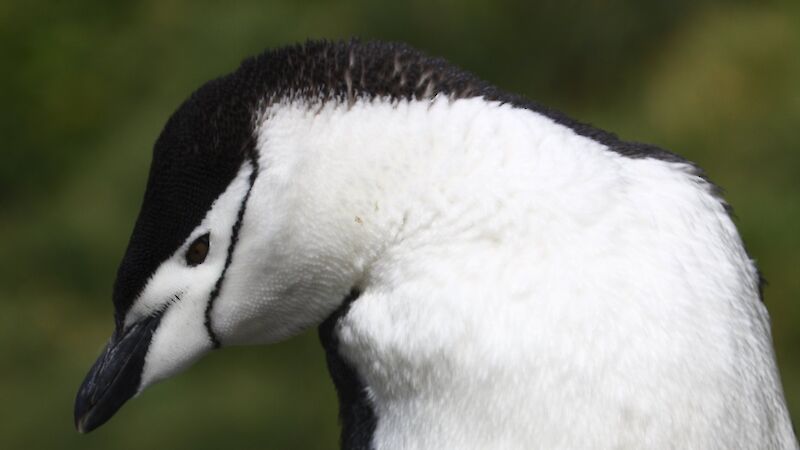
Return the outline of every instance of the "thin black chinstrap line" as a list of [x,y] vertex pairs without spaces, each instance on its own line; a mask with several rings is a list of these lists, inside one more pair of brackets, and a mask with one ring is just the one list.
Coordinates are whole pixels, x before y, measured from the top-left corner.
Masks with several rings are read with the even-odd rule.
[[249,186],[239,209],[236,221],[232,228],[231,240],[229,244],[225,264],[221,274],[216,283],[214,288],[210,294],[210,297],[205,310],[205,315],[204,324],[214,349],[221,347],[221,342],[216,334],[213,330],[211,323],[211,313],[215,301],[219,295],[225,275],[232,261],[233,252],[238,238],[246,208],[247,203],[259,171],[259,165],[256,156],[254,141],[248,141],[248,159],[252,166],[252,171],[249,177]]

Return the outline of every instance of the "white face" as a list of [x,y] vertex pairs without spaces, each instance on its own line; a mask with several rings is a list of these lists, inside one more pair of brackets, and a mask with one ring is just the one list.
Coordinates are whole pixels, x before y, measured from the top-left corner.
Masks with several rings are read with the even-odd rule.
[[[216,199],[205,218],[174,254],[160,265],[126,315],[124,323],[128,326],[158,311],[165,311],[154,333],[146,357],[139,392],[155,382],[171,376],[184,369],[214,347],[206,322],[206,311],[218,281],[223,275],[235,224],[250,185],[249,178],[253,166],[246,162],[237,176],[222,195]],[[195,240],[208,234],[208,252],[202,260],[187,254]]]
[[[165,311],[155,331],[145,359],[139,391],[184,369],[214,347],[215,342],[221,345],[266,344],[289,338],[321,323],[363,279],[366,264],[388,237],[401,221],[401,210],[386,214],[393,225],[385,226],[378,211],[384,211],[391,202],[377,206],[373,184],[347,172],[333,175],[332,170],[346,171],[362,169],[373,149],[348,153],[347,134],[341,132],[341,142],[332,141],[327,133],[290,133],[285,130],[314,130],[319,121],[329,121],[341,113],[333,106],[317,112],[300,105],[276,110],[257,127],[256,162],[246,162],[228,188],[214,203],[203,221],[187,237],[179,249],[158,267],[125,317],[127,326],[159,311]],[[202,264],[187,264],[186,253],[197,238],[207,234],[209,238],[209,251]],[[256,165],[258,173],[252,182],[250,176]],[[349,122],[342,130],[351,129]]]
[[330,148],[326,133],[315,132],[314,120],[320,119],[313,109],[301,105],[274,109],[256,128],[259,176],[255,179],[233,257],[225,276],[225,284],[210,314],[214,330],[223,345],[267,344],[289,338],[318,325],[338,307],[363,276],[365,248],[374,236],[369,224],[357,222],[354,218],[374,210],[374,203],[367,197],[362,206],[340,201],[343,185],[354,192],[342,195],[347,199],[359,198],[363,191],[358,183],[350,183],[345,176],[332,176],[331,170],[342,167],[343,161],[331,162],[329,158],[337,159],[337,153]]

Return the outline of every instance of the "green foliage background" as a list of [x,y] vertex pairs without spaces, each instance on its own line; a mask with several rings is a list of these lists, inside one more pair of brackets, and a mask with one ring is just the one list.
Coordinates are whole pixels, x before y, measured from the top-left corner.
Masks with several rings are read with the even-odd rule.
[[180,448],[207,449],[230,448],[336,448],[336,403],[314,332],[272,347],[228,349],[212,354],[183,375],[156,386],[129,404],[106,426],[84,437],[72,430],[72,403],[77,387],[112,330],[110,287],[141,199],[152,144],[171,111],[199,84],[236,68],[241,59],[266,48],[316,37],[356,37],[406,41],[432,54],[443,56],[505,89],[518,92],[630,139],[655,143],[697,161],[726,191],[749,249],[769,281],[766,294],[783,381],[795,420],[800,416],[800,50],[800,3],[675,0],[668,2],[614,1],[353,1],[336,2],[283,0],[233,2],[154,0],[136,2],[19,0],[0,3],[1,94],[0,237],[0,449],[64,448],[103,449]]

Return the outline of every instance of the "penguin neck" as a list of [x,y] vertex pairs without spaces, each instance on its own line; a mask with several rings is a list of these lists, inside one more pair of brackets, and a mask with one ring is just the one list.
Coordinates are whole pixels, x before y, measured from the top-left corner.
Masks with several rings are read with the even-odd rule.
[[260,154],[260,165],[267,171],[273,189],[293,218],[315,222],[306,224],[317,237],[335,243],[336,259],[347,260],[360,284],[369,283],[374,267],[395,262],[386,259],[404,251],[412,252],[422,243],[445,246],[456,240],[472,239],[471,233],[486,233],[480,222],[488,212],[497,210],[498,202],[504,195],[530,191],[540,174],[542,189],[555,189],[568,178],[588,171],[588,167],[566,167],[576,147],[593,147],[599,155],[605,147],[581,136],[537,113],[480,98],[452,100],[445,96],[422,101],[361,100],[349,105],[331,102],[318,106],[292,102],[274,105],[259,118],[258,147],[268,149]]
[[[733,411],[746,412],[763,397],[750,386],[771,385],[770,397],[782,398],[773,363],[764,363],[750,338],[769,348],[769,331],[732,336],[740,323],[767,323],[755,289],[757,277],[723,205],[690,165],[672,160],[628,157],[538,113],[476,98],[461,100],[438,98],[429,101],[389,102],[377,100],[315,106],[292,103],[276,105],[263,115],[258,136],[261,173],[253,188],[262,208],[250,208],[244,227],[262,227],[246,233],[237,250],[253,256],[235,259],[231,274],[250,273],[254,279],[231,282],[229,292],[256,287],[258,313],[254,330],[284,330],[267,338],[286,337],[323,322],[320,332],[340,398],[345,448],[521,448],[533,442],[543,448],[634,447],[650,434],[656,416],[670,423],[652,436],[666,448],[680,435],[685,447],[707,447],[723,436],[731,446],[760,443],[757,430],[747,436],[710,434],[706,425]],[[660,272],[677,261],[693,269],[668,278]],[[749,367],[735,377],[717,378],[721,367]],[[788,430],[785,408],[779,401],[772,414]],[[237,308],[248,293],[228,296]],[[738,349],[733,353],[708,343],[727,343]],[[715,294],[696,286],[722,286]],[[273,239],[268,245],[245,241]],[[730,423],[749,423],[744,415]],[[733,400],[727,392],[745,393]]]
[[[492,425],[474,405],[516,404],[501,393],[487,391],[471,406],[462,399],[478,394],[487,376],[514,376],[515,365],[497,362],[494,373],[471,373],[460,368],[486,366],[475,359],[487,348],[468,348],[486,330],[476,322],[494,284],[506,276],[517,279],[514,269],[492,260],[498,256],[514,261],[513,243],[521,239],[536,244],[545,238],[527,238],[543,228],[520,210],[537,206],[531,200],[538,189],[544,199],[561,185],[597,169],[597,164],[572,165],[574,152],[593,155],[601,161],[610,160],[603,147],[534,112],[479,99],[457,100],[438,98],[430,101],[385,103],[378,100],[312,108],[302,105],[282,105],[264,115],[259,147],[268,149],[262,162],[273,180],[283,179],[296,214],[314,219],[313,227],[325,235],[315,238],[332,246],[349,272],[344,278],[360,291],[360,296],[351,295],[319,329],[330,371],[340,397],[344,448],[368,448],[369,442],[394,442],[397,448],[415,448],[414,435],[432,448],[481,446],[481,441],[469,442],[474,431],[469,424],[482,422],[481,431]],[[448,433],[438,433],[425,424],[439,415],[454,416]],[[583,210],[590,215],[604,206],[587,193]],[[462,433],[463,439],[453,445],[439,439]],[[465,421],[458,424],[454,415],[463,413]]]

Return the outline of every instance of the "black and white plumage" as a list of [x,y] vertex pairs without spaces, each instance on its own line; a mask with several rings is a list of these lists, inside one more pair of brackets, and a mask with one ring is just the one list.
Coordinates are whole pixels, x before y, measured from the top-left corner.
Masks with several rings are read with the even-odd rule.
[[215,347],[276,342],[318,325],[340,401],[344,449],[478,448],[797,448],[774,360],[766,310],[759,300],[759,277],[717,191],[692,163],[656,147],[626,141],[496,88],[444,62],[398,44],[311,42],[268,52],[244,62],[236,72],[201,86],[171,117],[156,143],[143,204],[115,283],[116,332],[79,390],[75,411],[77,428],[86,432],[107,421],[125,401],[148,386],[183,369]]

